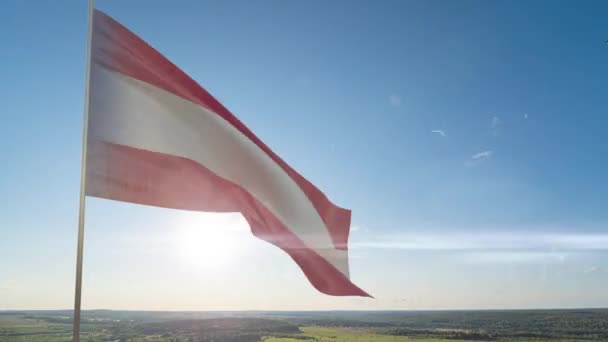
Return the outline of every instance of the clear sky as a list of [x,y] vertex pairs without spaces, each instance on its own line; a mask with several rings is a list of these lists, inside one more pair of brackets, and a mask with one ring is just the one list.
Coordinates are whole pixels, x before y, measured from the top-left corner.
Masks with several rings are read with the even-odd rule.
[[[87,201],[83,308],[184,310],[295,309],[450,309],[608,306],[608,146],[605,141],[608,117],[608,2],[599,1],[146,1],[97,0],[96,6],[148,41],[211,92],[281,156],[340,205],[354,210],[351,243],[351,279],[377,299],[328,297],[315,291],[286,253],[251,236],[241,215],[192,213],[93,199]],[[0,99],[2,103],[0,133],[0,309],[41,309],[72,308],[79,187],[86,27],[86,1],[7,1],[0,5]]]

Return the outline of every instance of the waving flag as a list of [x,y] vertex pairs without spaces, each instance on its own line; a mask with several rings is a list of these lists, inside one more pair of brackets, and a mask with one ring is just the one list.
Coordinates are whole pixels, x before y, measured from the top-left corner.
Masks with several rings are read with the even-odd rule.
[[86,184],[86,195],[114,200],[175,209],[215,212],[240,212],[246,219],[254,235],[283,249],[299,266],[314,287],[325,294],[343,296],[369,296],[350,281],[347,248],[350,223],[350,211],[332,204],[326,196],[280,158],[228,110],[193,80],[149,45],[116,21],[98,10],[93,15],[90,80],[90,96]]

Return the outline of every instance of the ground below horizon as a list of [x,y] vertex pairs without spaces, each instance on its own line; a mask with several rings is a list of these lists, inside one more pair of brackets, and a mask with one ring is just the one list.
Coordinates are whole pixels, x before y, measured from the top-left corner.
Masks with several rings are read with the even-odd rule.
[[[163,341],[266,342],[342,342],[355,341],[402,342],[511,341],[608,341],[608,309],[582,309],[578,310],[519,310],[497,311],[363,311],[275,312],[161,312],[96,310],[83,312],[81,341]],[[66,342],[71,340],[71,311],[0,311],[0,342],[25,341]]]

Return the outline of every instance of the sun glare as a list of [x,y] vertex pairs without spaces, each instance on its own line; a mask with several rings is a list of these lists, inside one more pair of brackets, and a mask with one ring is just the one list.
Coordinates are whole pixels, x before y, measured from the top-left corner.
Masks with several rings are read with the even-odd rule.
[[232,261],[243,247],[250,233],[246,222],[240,214],[208,213],[184,212],[179,216],[177,225],[178,232],[175,239],[175,247],[183,263],[192,266],[206,268],[219,268]]

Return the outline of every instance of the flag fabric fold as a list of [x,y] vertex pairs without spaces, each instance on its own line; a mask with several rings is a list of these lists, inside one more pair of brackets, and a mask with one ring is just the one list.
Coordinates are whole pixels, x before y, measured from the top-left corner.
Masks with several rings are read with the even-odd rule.
[[287,164],[229,111],[204,89],[156,50],[109,16],[97,10],[94,13],[91,58],[90,98],[87,157],[86,194],[90,196],[174,209],[214,212],[241,212],[255,236],[281,248],[297,263],[313,286],[325,294],[341,296],[370,296],[350,281],[348,258],[348,242],[351,212],[335,205],[318,189]]

